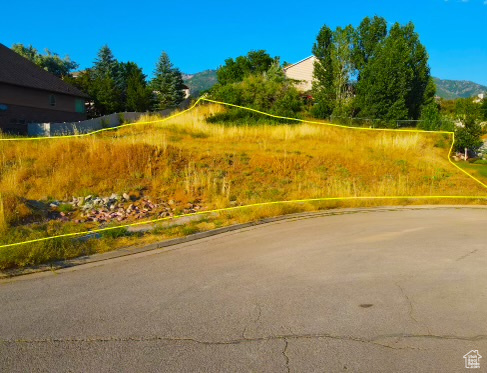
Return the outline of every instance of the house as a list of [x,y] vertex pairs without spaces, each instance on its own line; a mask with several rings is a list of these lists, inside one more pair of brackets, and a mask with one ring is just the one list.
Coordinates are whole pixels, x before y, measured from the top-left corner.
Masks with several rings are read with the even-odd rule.
[[287,78],[299,81],[295,87],[302,91],[307,91],[311,90],[313,80],[314,62],[318,59],[314,56],[310,56],[296,63],[287,66],[283,69],[285,74]]
[[474,98],[473,102],[476,103],[482,103],[485,98],[486,100],[486,95],[485,93],[481,93],[477,95],[478,96]]
[[186,99],[190,97],[190,88],[185,84],[184,83],[182,87],[183,89],[184,99]]
[[27,134],[27,123],[35,123],[77,121],[86,119],[85,106],[85,101],[89,96],[50,73],[41,68],[4,45],[0,43],[0,131],[17,134]]

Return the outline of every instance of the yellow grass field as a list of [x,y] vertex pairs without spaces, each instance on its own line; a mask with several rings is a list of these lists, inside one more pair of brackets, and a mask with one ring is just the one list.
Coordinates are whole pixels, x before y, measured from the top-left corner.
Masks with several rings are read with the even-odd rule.
[[[205,210],[264,202],[325,197],[461,195],[470,196],[487,196],[487,190],[450,164],[448,158],[452,135],[447,134],[367,131],[331,127],[324,124],[275,124],[247,126],[231,126],[205,123],[206,116],[225,110],[222,106],[214,104],[201,105],[177,117],[161,123],[133,126],[86,137],[37,141],[0,142],[0,244],[94,227],[68,223],[32,224],[32,212],[25,201],[68,200],[73,196],[100,195],[138,191],[154,200],[173,200],[179,206],[198,200]],[[227,214],[228,223],[247,221],[286,212],[338,206],[364,206],[409,203],[485,203],[486,199],[462,200],[409,200],[352,201],[310,205],[292,208],[276,206]],[[31,253],[29,259],[8,260],[16,250],[22,250],[24,257],[32,249],[16,247],[0,250],[0,268],[19,265],[34,264],[54,258],[64,258],[80,255],[76,250],[66,254],[58,252],[40,259]],[[196,230],[210,229],[216,226],[209,220],[202,222]],[[97,243],[88,250],[107,250],[107,245]],[[110,242],[113,247],[132,242],[128,237],[118,243]],[[147,242],[154,238],[138,237],[137,242]],[[156,120],[147,116],[140,121]],[[46,248],[39,244],[37,252]],[[182,234],[174,231],[168,236]]]

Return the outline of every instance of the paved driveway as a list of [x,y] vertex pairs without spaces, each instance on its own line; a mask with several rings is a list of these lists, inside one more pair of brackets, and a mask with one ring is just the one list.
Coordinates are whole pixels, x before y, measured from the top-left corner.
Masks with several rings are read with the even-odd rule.
[[245,229],[179,245],[173,250],[158,250],[89,265],[0,282],[0,371],[11,372],[41,371],[106,372],[335,372],[339,371],[362,372],[460,372],[466,370],[463,355],[474,349],[484,356],[476,372],[487,371],[487,209],[446,208],[368,212],[282,221]]

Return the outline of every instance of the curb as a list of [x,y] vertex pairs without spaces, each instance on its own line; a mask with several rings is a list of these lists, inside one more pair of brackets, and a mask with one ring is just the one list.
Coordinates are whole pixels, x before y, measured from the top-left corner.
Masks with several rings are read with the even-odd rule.
[[[398,206],[382,207],[360,208],[348,208],[332,209],[321,211],[297,213],[262,219],[254,222],[238,224],[189,235],[184,237],[161,241],[142,246],[131,246],[104,253],[94,254],[32,267],[4,271],[0,271],[0,281],[9,279],[15,277],[49,271],[53,271],[92,263],[101,262],[154,250],[168,248],[181,244],[247,228],[285,221],[299,220],[319,217],[360,213],[381,212],[389,212],[409,210],[427,210],[450,209],[483,209],[487,210],[487,206],[473,205],[419,205],[417,206]],[[175,248],[163,251],[175,250]]]

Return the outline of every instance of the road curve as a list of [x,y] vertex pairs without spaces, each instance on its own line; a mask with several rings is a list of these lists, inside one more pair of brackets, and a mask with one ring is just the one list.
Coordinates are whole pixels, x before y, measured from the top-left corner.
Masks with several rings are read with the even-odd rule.
[[456,372],[465,370],[463,355],[474,349],[484,356],[479,372],[487,369],[487,209],[445,208],[395,211],[379,211],[274,222],[178,245],[176,250],[166,251],[158,250],[89,265],[0,282],[0,372],[42,371],[55,372],[231,372],[249,371],[272,372],[393,372]]

